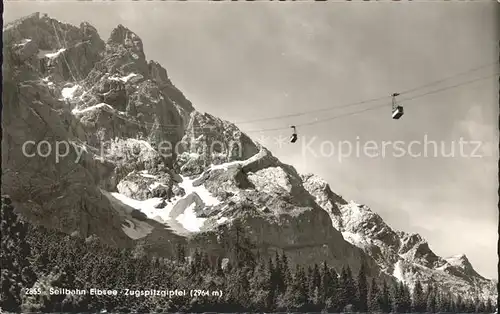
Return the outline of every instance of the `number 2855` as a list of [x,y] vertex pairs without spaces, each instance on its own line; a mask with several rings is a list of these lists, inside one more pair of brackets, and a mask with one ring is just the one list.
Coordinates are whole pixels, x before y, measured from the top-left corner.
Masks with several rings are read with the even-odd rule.
[[25,289],[25,295],[40,295],[41,293],[41,289],[39,288],[27,288],[29,289]]

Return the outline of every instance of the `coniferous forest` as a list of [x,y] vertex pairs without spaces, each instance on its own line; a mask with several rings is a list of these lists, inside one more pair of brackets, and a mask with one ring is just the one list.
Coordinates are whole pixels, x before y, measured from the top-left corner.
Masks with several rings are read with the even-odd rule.
[[[112,312],[245,312],[301,311],[314,312],[374,312],[389,313],[430,312],[493,313],[495,306],[491,300],[463,299],[441,291],[439,286],[424,286],[418,282],[412,292],[403,283],[395,284],[367,277],[363,266],[356,275],[346,266],[339,273],[326,262],[320,265],[290,267],[285,254],[277,252],[273,258],[262,258],[248,247],[232,242],[233,233],[238,231],[238,224],[233,225],[224,236],[231,245],[228,249],[229,262],[224,264],[221,258],[214,262],[206,252],[198,250],[188,258],[186,248],[179,245],[176,255],[170,259],[147,256],[141,248],[129,249],[119,249],[108,246],[93,237],[83,239],[50,230],[24,222],[15,214],[9,199],[2,197],[1,246],[1,310],[12,312],[93,312],[105,310]],[[183,296],[120,294],[116,295],[68,294],[50,294],[62,288],[84,290],[88,292],[92,289],[116,289],[120,291],[175,290],[188,292]]]

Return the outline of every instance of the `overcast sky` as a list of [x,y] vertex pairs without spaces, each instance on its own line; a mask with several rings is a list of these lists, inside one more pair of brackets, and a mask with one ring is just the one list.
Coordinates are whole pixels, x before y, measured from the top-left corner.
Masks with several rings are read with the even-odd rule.
[[[96,27],[104,41],[118,24],[123,24],[142,38],[147,59],[159,61],[167,70],[172,80],[194,104],[197,109],[231,121],[244,121],[348,104],[418,87],[498,60],[498,42],[496,18],[497,3],[448,2],[434,3],[292,3],[116,2],[112,3],[78,2],[5,2],[4,21],[8,21],[38,11],[64,22],[76,24],[86,20]],[[383,217],[394,229],[420,233],[438,255],[446,257],[464,252],[478,271],[486,277],[497,278],[497,237],[498,83],[494,77],[405,102],[405,115],[397,121],[391,119],[390,106],[298,128],[300,138],[297,143],[280,146],[275,143],[276,136],[289,136],[289,130],[251,133],[254,138],[269,136],[261,139],[282,161],[293,165],[302,173],[313,172],[326,179],[334,190],[347,199],[366,204]],[[394,156],[395,150],[387,145],[385,158],[354,154],[357,141],[362,149],[367,141],[375,141],[380,148],[383,141],[404,141],[405,150],[412,141],[424,141],[425,137],[438,142],[438,156],[434,157],[433,146],[428,151],[430,157]],[[384,102],[377,102],[286,119],[240,124],[242,130],[258,130],[296,125],[365,109]],[[400,97],[407,98],[495,73],[498,69],[494,64],[472,73]],[[461,136],[467,141],[481,141],[480,158],[472,156],[475,144],[466,145],[461,157],[459,142]],[[350,141],[354,151],[353,155],[339,159],[339,141]],[[455,144],[454,157],[443,157],[440,150],[443,144],[447,155]],[[423,153],[423,147],[415,144],[413,154]],[[335,147],[334,155],[326,155],[331,144]],[[312,141],[311,150],[304,145]]]

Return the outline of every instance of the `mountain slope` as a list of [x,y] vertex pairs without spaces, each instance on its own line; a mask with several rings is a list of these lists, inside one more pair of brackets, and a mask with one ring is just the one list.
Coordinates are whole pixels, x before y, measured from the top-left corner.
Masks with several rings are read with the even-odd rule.
[[[166,70],[154,61],[147,61],[141,38],[120,24],[105,43],[90,24],[84,22],[78,28],[36,13],[4,27],[4,72],[2,160],[2,192],[10,195],[16,207],[34,222],[86,237],[94,234],[116,246],[131,246],[139,243],[154,254],[172,254],[177,242],[188,242],[192,247],[203,246],[212,250],[213,254],[224,255],[224,249],[217,236],[219,226],[238,220],[242,222],[246,232],[263,254],[273,254],[274,250],[287,251],[292,263],[320,263],[324,261],[339,269],[348,264],[355,274],[362,263],[366,263],[369,276],[403,279],[411,284],[416,279],[443,284],[454,292],[474,295],[479,289],[484,297],[495,294],[490,282],[476,273],[466,258],[444,259],[435,255],[420,236],[394,231],[367,207],[348,202],[330,190],[328,184],[314,175],[300,175],[292,166],[281,163],[270,151],[255,142],[231,123],[198,111],[171,82]],[[37,144],[47,140],[54,148],[47,157],[23,154],[23,147],[29,147],[28,154],[34,153]],[[68,154],[55,154],[66,146]]]
[[422,284],[438,283],[453,293],[471,297],[478,295],[484,299],[497,297],[496,282],[484,278],[475,271],[465,255],[461,254],[450,258],[443,258],[436,255],[430,248],[427,242],[419,235],[394,230],[384,222],[382,218],[365,205],[345,201],[339,196],[333,193],[327,183],[314,175],[306,175],[304,179],[309,192],[316,198],[329,213],[333,224],[341,231],[344,238],[354,245],[363,249],[367,254],[375,259],[383,271],[408,284],[413,287],[418,279]]

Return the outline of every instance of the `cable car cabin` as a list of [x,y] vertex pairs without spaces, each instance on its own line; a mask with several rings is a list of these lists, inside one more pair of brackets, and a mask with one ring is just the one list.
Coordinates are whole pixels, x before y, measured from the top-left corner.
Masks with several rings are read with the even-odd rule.
[[403,117],[404,111],[402,106],[397,106],[397,107],[393,109],[392,114],[392,118],[395,119],[399,119],[402,115]]
[[291,143],[295,143],[296,142],[298,138],[296,130],[296,127],[295,126],[291,126],[292,130],[293,128],[293,133],[291,137],[290,136],[290,141]]
[[399,93],[395,93],[391,95],[392,97],[392,118],[395,119],[399,119],[404,113],[403,107],[397,104],[396,97],[400,95]]

